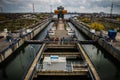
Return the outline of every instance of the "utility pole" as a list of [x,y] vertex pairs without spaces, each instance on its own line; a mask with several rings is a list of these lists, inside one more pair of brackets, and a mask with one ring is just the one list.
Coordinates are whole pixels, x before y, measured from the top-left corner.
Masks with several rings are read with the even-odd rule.
[[52,5],[50,5],[50,13],[52,13]]
[[111,5],[110,17],[112,17],[113,5],[113,1]]
[[1,14],[3,12],[3,8],[1,7],[0,6]]
[[33,14],[35,10],[34,7],[34,2],[32,5],[33,9]]

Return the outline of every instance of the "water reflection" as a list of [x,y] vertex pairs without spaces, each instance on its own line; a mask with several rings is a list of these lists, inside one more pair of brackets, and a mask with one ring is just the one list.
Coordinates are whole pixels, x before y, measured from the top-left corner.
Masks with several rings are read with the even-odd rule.
[[[38,50],[41,46],[42,45],[35,45],[32,44],[28,45],[24,45],[18,49],[18,50],[13,53],[14,54],[10,56],[4,63],[0,65],[0,80],[22,80],[24,75],[25,75],[30,66],[32,62],[35,57]],[[50,28],[53,24],[52,22],[49,26],[40,33],[42,35],[38,35],[35,39],[43,40],[45,38],[47,30],[51,29]]]
[[[31,62],[34,58],[34,54],[32,50],[31,52],[29,46],[26,46],[25,49],[25,53],[22,53],[22,51],[18,54],[20,55],[18,55],[10,62],[8,62],[10,63],[2,67],[4,68],[0,69],[3,70],[2,74],[6,74],[7,78],[4,76],[2,76],[2,80],[8,79],[11,80],[17,80],[21,79],[24,73],[28,68],[29,65],[30,67]],[[38,48],[35,48],[36,51]],[[16,54],[17,54],[17,52],[13,53]],[[38,47],[37,45],[36,47]]]
[[[101,80],[120,80],[120,63],[116,60],[110,55],[109,54],[109,53],[104,50],[100,46],[96,45],[82,45],[85,50],[85,51],[88,55],[94,64],[96,68],[96,69],[98,72],[101,78]],[[86,38],[80,33],[79,32],[79,31],[75,29],[73,25],[70,23],[68,23],[75,31],[78,38],[78,40],[86,40]]]
[[[87,53],[90,57],[94,64],[102,79],[103,80],[115,80],[120,79],[119,73],[120,75],[120,68],[119,70],[120,66],[119,63],[114,60],[112,56],[108,55],[108,53],[101,48],[93,45],[83,45],[83,46],[85,49]],[[96,48],[94,49],[90,48],[93,46]],[[116,63],[118,64],[115,64]],[[116,76],[118,77],[115,77]]]

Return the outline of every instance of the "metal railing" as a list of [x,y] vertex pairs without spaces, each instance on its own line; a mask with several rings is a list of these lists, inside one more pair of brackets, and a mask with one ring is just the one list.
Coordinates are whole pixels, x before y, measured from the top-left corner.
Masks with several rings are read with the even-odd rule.
[[41,64],[37,63],[36,66],[36,71],[42,71],[43,68],[43,64]]
[[69,40],[65,40],[63,41],[44,41],[45,43],[50,44],[50,43],[55,44],[60,43],[61,45],[64,44],[74,44],[78,42],[78,41]]
[[[66,64],[66,70],[64,71],[71,72],[73,71],[73,67],[72,63],[70,64]],[[41,64],[37,63],[36,67],[36,71],[40,71],[44,70],[43,65],[44,64]],[[50,65],[51,65],[51,64],[50,63]]]
[[67,64],[66,67],[67,72],[72,72],[73,71],[73,67],[72,62],[71,64]]

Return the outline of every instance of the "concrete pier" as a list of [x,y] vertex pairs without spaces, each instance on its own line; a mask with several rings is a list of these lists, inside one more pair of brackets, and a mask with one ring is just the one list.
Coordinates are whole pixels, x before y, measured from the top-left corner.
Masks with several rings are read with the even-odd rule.
[[[90,77],[93,77],[94,75],[95,80],[100,80],[100,79],[94,67],[82,48],[81,47],[79,43],[78,42],[65,44],[66,43],[61,44],[60,41],[61,40],[57,40],[56,43],[46,43],[46,45],[43,54],[42,52],[42,56],[40,60],[37,64],[36,70],[33,76],[33,78],[37,78],[39,76],[83,76],[81,75],[90,76],[92,72],[93,76]],[[58,39],[63,38],[61,37],[67,38],[72,37],[66,33],[69,33],[65,29],[64,23],[63,23],[62,20],[58,21],[58,25],[56,31],[55,29],[55,34],[49,37],[55,38],[57,37]],[[61,59],[61,57],[66,58],[65,60],[65,66],[64,64],[64,63],[64,62],[60,63],[59,60],[51,62],[50,61],[46,63],[44,63],[44,59],[45,61],[49,59],[51,55],[53,56],[57,56],[56,55],[60,57]],[[63,70],[61,70],[57,69],[57,71],[55,65],[59,63],[60,64],[63,64],[61,67],[67,67]],[[50,68],[48,71],[47,65],[53,69],[51,70]],[[71,62],[69,59],[75,60],[74,62]],[[79,62],[77,62],[76,63],[76,59],[78,59]],[[70,51],[68,50],[72,50],[72,52]],[[53,66],[54,64],[54,68],[52,68]],[[88,69],[89,67],[90,69],[90,70]],[[55,67],[55,71],[54,69]]]
[[80,53],[78,52],[74,52],[74,55],[73,52],[62,52],[62,55],[61,52],[44,52],[43,55],[44,56],[56,55],[69,58],[70,57],[79,57]]
[[[24,37],[19,38],[14,42],[10,43],[7,47],[6,45],[6,48],[1,51],[0,52],[0,64],[2,62],[8,57],[17,49],[22,45],[24,44],[24,41],[33,39],[36,35],[46,27],[51,21],[51,19],[47,19],[45,20],[39,24],[29,33],[25,35],[22,36]],[[5,42],[5,44],[6,44],[6,43]]]
[[25,80],[30,80],[28,79],[32,78],[32,74],[34,73],[34,70],[38,61],[39,60],[42,53],[44,49],[45,45],[46,44],[43,44],[37,55],[30,68],[24,79]]
[[83,47],[79,44],[77,44],[82,54],[85,58],[88,64],[92,71],[95,78],[95,80],[100,80],[100,78],[97,72],[94,67],[94,66],[87,55],[86,54],[82,48]]
[[109,45],[109,41],[108,43],[104,38],[100,38],[100,37],[90,32],[90,31],[85,25],[81,25],[83,24],[72,19],[70,19],[70,21],[75,27],[76,25],[76,28],[85,34],[85,35],[94,40],[97,40],[97,43],[102,47],[108,52],[116,59],[119,61],[120,61],[120,50],[119,49],[115,47],[110,44]]

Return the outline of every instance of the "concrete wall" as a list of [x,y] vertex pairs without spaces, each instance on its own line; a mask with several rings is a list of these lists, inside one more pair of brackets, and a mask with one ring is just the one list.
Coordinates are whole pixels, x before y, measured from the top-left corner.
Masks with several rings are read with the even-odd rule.
[[78,29],[90,38],[94,40],[97,40],[98,38],[98,44],[111,54],[111,55],[119,61],[120,61],[120,50],[117,49],[111,45],[105,40],[102,38],[100,38],[94,34],[90,32],[89,28],[86,27],[79,22],[76,21],[72,19],[70,19],[70,21],[75,27],[76,25],[77,30]]
[[28,33],[21,38],[18,38],[20,39],[16,41],[10,45],[4,50],[1,52],[0,57],[0,64],[2,62],[9,56],[17,49],[22,45],[23,45],[25,40],[29,40],[32,39],[41,31],[51,22],[51,19],[47,19],[45,20],[34,28],[30,33]]

